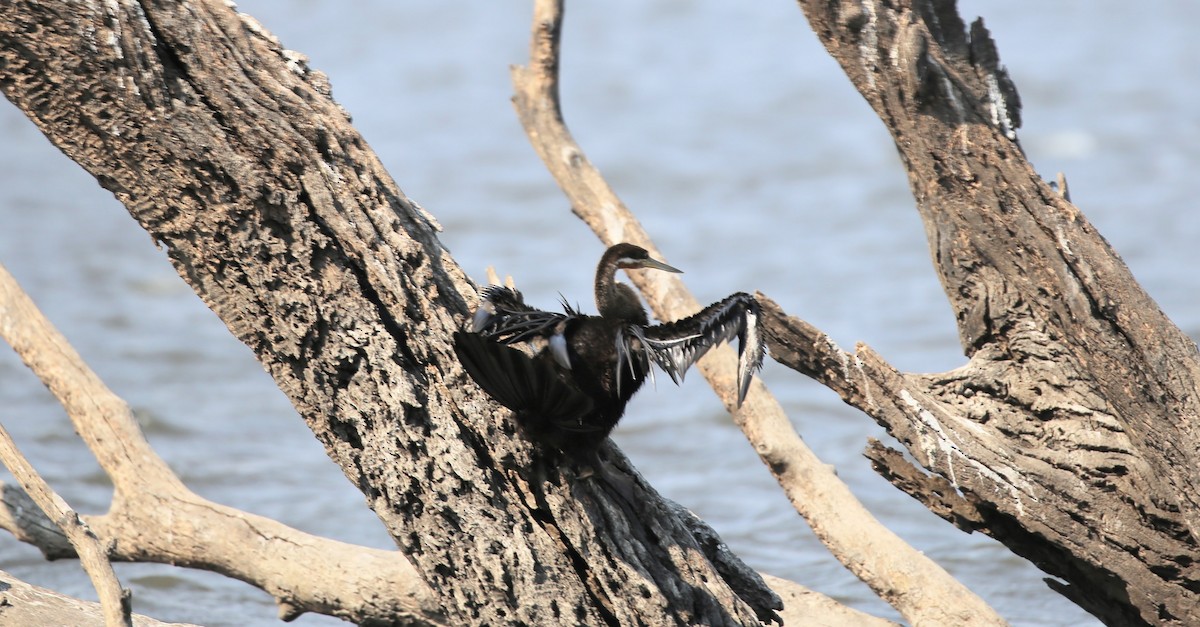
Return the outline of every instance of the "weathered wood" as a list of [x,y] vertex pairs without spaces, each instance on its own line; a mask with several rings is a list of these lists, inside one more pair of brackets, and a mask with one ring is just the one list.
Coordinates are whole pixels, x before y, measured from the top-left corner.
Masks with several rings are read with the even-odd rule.
[[27,495],[37,506],[64,534],[78,555],[83,568],[92,582],[100,601],[103,624],[107,627],[132,627],[132,621],[129,591],[123,587],[117,577],[102,543],[82,519],[46,482],[18,449],[6,429],[0,426],[0,461],[18,481]]
[[[117,561],[148,561],[209,570],[255,585],[276,599],[281,617],[291,618],[305,612],[320,612],[356,622],[387,622],[415,627],[444,626],[438,602],[414,568],[399,553],[352,545],[307,534],[270,519],[209,501],[189,490],[147,443],[128,404],[103,384],[56,328],[45,318],[4,267],[0,266],[0,336],[61,403],[77,433],[113,484],[113,502],[107,513],[83,517],[91,530],[103,542],[108,558]],[[0,526],[42,550],[50,558],[77,556],[76,549],[63,539],[64,530],[45,515],[31,516],[39,510],[25,493],[4,484]]]
[[[736,358],[729,346],[716,346],[696,366],[732,412],[734,419],[795,508],[820,540],[843,565],[914,625],[938,625],[970,622],[975,625],[1005,624],[994,610],[937,564],[884,526],[862,504],[828,464],[822,462],[797,433],[782,407],[761,382],[752,383],[752,391],[740,406],[735,406]],[[565,124],[558,93],[559,40],[564,16],[562,0],[540,0],[535,3],[529,65],[513,67],[514,104],[531,143],[572,204],[573,210],[608,245],[626,240],[655,251],[651,239],[569,133]],[[631,275],[657,317],[663,320],[681,319],[701,309],[678,274],[639,272]]]
[[815,31],[892,133],[925,225],[936,268],[955,313],[968,364],[952,372],[929,375],[901,374],[862,345],[854,354],[844,353],[811,327],[769,305],[767,315],[772,354],[829,386],[886,427],[923,466],[943,476],[965,501],[936,494],[947,485],[915,481],[899,456],[872,455],[891,479],[958,524],[990,533],[1050,573],[1066,580],[1065,594],[1109,624],[1186,625],[1200,616],[1197,532],[1200,527],[1199,361],[1195,344],[1165,316],[1138,285],[1120,258],[1069,201],[1057,194],[1032,170],[1016,140],[1020,102],[981,20],[966,29],[952,2],[822,2],[800,1]]
[[501,411],[467,382],[448,344],[465,313],[475,290],[436,239],[434,220],[403,195],[329,94],[329,83],[252,21],[218,0],[187,2],[5,3],[0,10],[0,88],[55,144],[108,188],[162,247],[179,273],[267,369],[441,600],[453,624],[758,624],[758,615],[728,587],[683,523],[648,489],[646,506],[632,514],[602,482],[546,467]]
[[[467,309],[474,290],[435,239],[436,223],[400,192],[329,95],[328,82],[254,23],[220,2],[10,2],[0,7],[0,90],[129,208],[201,297],[259,357],[352,482],[358,485],[457,623],[752,623],[757,616],[723,580],[746,578],[698,541],[696,529],[638,482],[647,507],[633,515],[604,483],[545,467],[504,416],[465,381],[445,340]],[[871,456],[888,477],[961,527],[987,532],[1070,584],[1062,591],[1110,624],[1188,624],[1200,615],[1197,535],[1200,507],[1196,348],[1137,285],[1122,262],[1073,205],[1050,190],[1026,162],[1016,141],[1020,103],[981,21],[966,29],[952,2],[800,2],[814,29],[894,135],[970,362],[951,373],[901,374],[864,346],[852,355],[767,303],[773,354],[825,383],[887,427],[938,480],[916,472],[898,456],[877,449]]]
[[[100,604],[76,600],[43,588],[25,583],[0,570],[0,624],[17,626],[60,625],[97,625],[104,621]],[[164,623],[136,614],[132,616],[132,627],[196,627],[179,623]]]

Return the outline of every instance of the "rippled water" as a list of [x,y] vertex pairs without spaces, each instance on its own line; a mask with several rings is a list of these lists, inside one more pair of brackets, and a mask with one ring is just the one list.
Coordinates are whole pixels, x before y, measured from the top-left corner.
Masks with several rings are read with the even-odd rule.
[[[848,347],[863,340],[905,371],[940,371],[962,364],[950,311],[938,285],[899,161],[884,129],[819,45],[794,3],[650,2],[581,3],[570,6],[564,46],[564,107],[574,134],[704,302],[737,290],[762,290]],[[0,258],[109,385],[136,407],[153,444],[190,486],[210,498],[339,539],[387,548],[389,538],[248,352],[194,296],[113,198],[59,153],[9,104],[0,107]],[[590,301],[591,270],[602,247],[576,218],[528,146],[509,105],[508,65],[525,61],[529,10],[523,3],[252,2],[239,5],[332,78],[335,94],[405,191],[438,217],[457,260],[477,279],[489,263],[516,278],[531,302]],[[1156,4],[1154,12],[1109,1],[1091,3],[964,3],[963,15],[984,13],[1025,102],[1022,144],[1044,177],[1066,171],[1074,199],[1172,318],[1194,336],[1200,332],[1200,307],[1196,302],[1200,131],[1194,29],[1200,9],[1189,3]],[[897,617],[826,554],[698,377],[680,388],[665,383],[637,397],[615,437],[655,486],[707,519],[750,564],[884,616]],[[880,429],[819,385],[770,363],[763,375],[805,438],[885,523],[948,569],[1018,625],[1083,625],[1095,621],[1044,586],[1041,573],[990,540],[957,532],[875,476],[860,453],[868,436],[882,437]],[[0,351],[0,418],[45,476],[79,509],[105,510],[110,495],[105,480],[49,394],[11,355]],[[155,565],[119,565],[139,611],[164,619],[219,625],[272,624],[275,610],[266,595],[218,576]],[[32,582],[88,598],[91,588],[75,562],[44,563],[36,551],[0,536],[0,567]],[[302,617],[300,625],[337,624],[332,618]]]

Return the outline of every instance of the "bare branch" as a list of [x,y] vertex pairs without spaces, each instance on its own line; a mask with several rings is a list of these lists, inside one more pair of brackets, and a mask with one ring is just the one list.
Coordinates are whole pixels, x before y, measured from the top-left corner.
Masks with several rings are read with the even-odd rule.
[[76,557],[77,553],[61,529],[57,527],[20,487],[0,482],[0,528],[12,533],[16,539],[36,547],[49,560]]
[[[914,550],[874,518],[826,465],[821,462],[797,435],[779,405],[760,382],[755,382],[745,404],[733,416],[796,508],[838,559],[914,624],[1004,624],[1003,620],[987,605],[920,552]],[[562,2],[554,0],[539,0],[535,5],[529,66],[512,68],[516,110],[535,149],[570,200],[574,210],[606,244],[630,241],[659,255],[647,235],[573,139],[563,122],[557,87],[558,54],[562,20]],[[678,319],[700,310],[699,304],[675,275],[644,272],[630,274],[659,319]],[[729,347],[721,347],[699,361],[698,368],[732,412],[735,398],[736,361]]]
[[[62,403],[77,431],[114,483],[114,505],[106,515],[86,517],[89,527],[108,544],[112,559],[169,563],[219,572],[257,586],[276,597],[282,617],[294,617],[309,610],[358,621],[391,620],[416,625],[441,624],[439,606],[419,575],[399,553],[355,546],[302,533],[277,522],[208,501],[192,493],[148,445],[126,403],[108,389],[22,291],[8,271],[0,265],[0,334]],[[19,529],[42,529],[41,535],[28,533],[22,539],[45,540],[44,523],[14,521],[13,500],[6,498],[7,517]]]
[[825,341],[815,328],[770,306],[764,306],[772,354],[826,385],[888,429],[920,465],[937,473],[942,480],[922,480],[906,461],[876,449],[870,454],[886,477],[956,524],[992,535],[1046,571],[1071,583],[1055,587],[1108,624],[1187,625],[1200,611],[1200,421],[1200,356],[1193,341],[1167,318],[1134,279],[1121,259],[1065,195],[1065,178],[1055,191],[1033,170],[1017,140],[1020,100],[982,19],[965,26],[952,1],[801,0],[800,5],[824,45],[886,125],[903,160],[968,362],[957,370],[935,374],[901,373],[864,345],[849,355]]
[[[31,585],[13,577],[4,571],[0,571],[0,624],[29,626],[40,625],[94,625],[103,619],[103,610],[99,604],[77,600],[40,587]],[[134,613],[131,618],[133,627],[198,627],[180,623],[165,623]]]
[[764,577],[768,585],[780,595],[784,603],[784,610],[780,613],[786,625],[809,627],[901,627],[898,623],[873,616],[846,606],[826,595],[813,591],[791,581],[768,575]]
[[100,600],[105,627],[132,626],[128,591],[122,588],[100,541],[78,514],[49,486],[17,448],[7,430],[0,424],[0,459],[20,484],[26,493],[66,536],[79,555],[82,566],[95,587]]

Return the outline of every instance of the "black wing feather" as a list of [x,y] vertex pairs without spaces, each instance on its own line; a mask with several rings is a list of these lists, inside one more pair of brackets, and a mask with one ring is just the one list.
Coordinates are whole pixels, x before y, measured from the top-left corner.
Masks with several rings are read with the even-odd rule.
[[764,353],[763,342],[757,326],[761,307],[752,295],[739,292],[709,306],[687,318],[642,329],[638,339],[643,342],[647,355],[677,383],[682,380],[688,368],[719,343],[732,341],[735,337],[739,340],[738,405],[744,400],[753,374],[760,369]]
[[472,331],[492,340],[505,344],[512,344],[532,340],[538,337],[547,338],[561,330],[561,324],[568,319],[571,315],[541,311],[526,305],[520,292],[511,288],[495,285],[490,285],[481,290],[481,300],[472,323]]
[[454,334],[454,349],[465,370],[484,391],[502,405],[519,413],[550,419],[557,418],[577,419],[591,411],[593,403],[588,397],[562,381],[552,360],[543,356],[531,357],[518,350],[486,339],[477,334],[459,331]]

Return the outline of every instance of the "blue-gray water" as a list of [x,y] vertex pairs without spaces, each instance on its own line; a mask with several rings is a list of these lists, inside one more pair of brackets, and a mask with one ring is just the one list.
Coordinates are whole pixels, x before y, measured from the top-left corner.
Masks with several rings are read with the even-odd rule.
[[[848,347],[863,340],[905,371],[940,371],[962,364],[952,318],[931,266],[923,233],[890,137],[819,44],[793,2],[624,1],[570,5],[564,43],[563,92],[566,118],[576,137],[704,302],[737,290],[762,290]],[[251,356],[200,303],[114,199],[48,143],[13,106],[0,106],[0,258],[108,384],[138,410],[152,443],[192,488],[209,498],[341,540],[388,547],[387,535]],[[335,93],[403,189],[438,217],[455,258],[479,281],[487,264],[513,276],[534,303],[590,302],[590,273],[602,246],[575,217],[529,147],[511,110],[508,66],[525,61],[530,8],[524,3],[445,2],[421,3],[245,0],[239,5],[331,78]],[[1026,3],[964,3],[964,17],[984,14],[1024,100],[1023,146],[1043,177],[1066,172],[1074,200],[1121,254],[1163,309],[1194,337],[1200,330],[1197,290],[1200,121],[1195,66],[1200,5],[1175,1],[1144,9],[1115,1]],[[700,513],[751,564],[881,615],[897,617],[828,555],[793,510],[698,376],[680,389],[664,382],[636,398],[615,438],[660,491]],[[882,435],[872,422],[811,381],[769,362],[763,375],[807,440],[882,521],[947,568],[1017,625],[1088,625],[1095,621],[1045,587],[1041,573],[987,538],[962,535],[875,476],[860,453],[867,437]],[[54,400],[8,351],[0,351],[0,418],[35,464],[70,503],[87,512],[104,511],[110,494],[104,479]],[[118,573],[135,591],[135,609],[162,619],[217,625],[273,624],[275,609],[266,595],[236,581],[161,565],[118,565]],[[30,581],[86,598],[94,595],[75,561],[45,563],[35,550],[2,536],[0,567]],[[339,621],[309,615],[300,625],[334,625]]]

